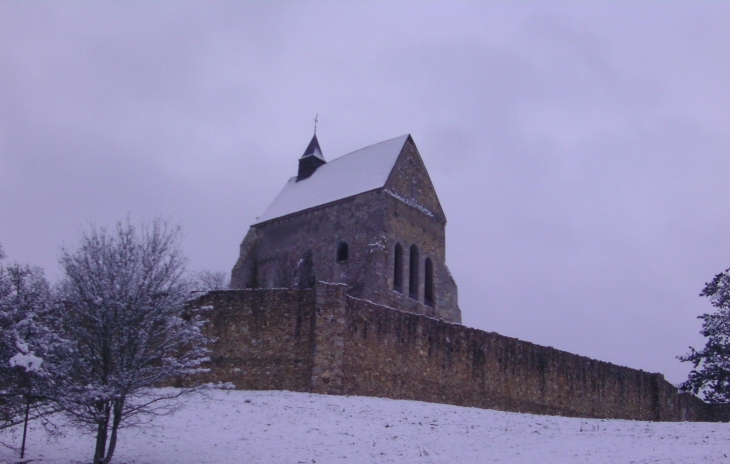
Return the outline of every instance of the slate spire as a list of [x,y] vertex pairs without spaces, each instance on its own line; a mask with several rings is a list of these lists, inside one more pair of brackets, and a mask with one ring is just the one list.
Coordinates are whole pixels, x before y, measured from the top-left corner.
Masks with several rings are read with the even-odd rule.
[[314,156],[324,161],[324,159],[317,137],[315,133],[301,158],[304,158],[308,156]]
[[299,160],[299,167],[298,171],[297,182],[305,179],[309,177],[322,165],[326,163],[324,158],[315,133],[304,153]]

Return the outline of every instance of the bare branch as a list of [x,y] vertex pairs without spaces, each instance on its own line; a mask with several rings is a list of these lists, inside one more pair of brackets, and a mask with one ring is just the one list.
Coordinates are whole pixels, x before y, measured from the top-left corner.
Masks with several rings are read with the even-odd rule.
[[75,350],[68,360],[68,371],[73,373],[66,387],[68,394],[61,399],[62,406],[76,424],[87,429],[94,428],[98,437],[94,463],[107,463],[113,455],[118,429],[139,423],[137,416],[159,414],[174,409],[172,402],[186,391],[171,394],[149,389],[173,377],[183,376],[199,371],[208,354],[207,341],[201,329],[204,322],[198,317],[182,318],[183,305],[190,293],[190,281],[185,278],[185,260],[180,247],[180,228],[160,219],[136,227],[128,218],[113,229],[92,227],[81,235],[79,248],[73,251],[63,250],[60,260],[65,276],[59,288],[64,304],[62,315],[62,334],[73,342]]

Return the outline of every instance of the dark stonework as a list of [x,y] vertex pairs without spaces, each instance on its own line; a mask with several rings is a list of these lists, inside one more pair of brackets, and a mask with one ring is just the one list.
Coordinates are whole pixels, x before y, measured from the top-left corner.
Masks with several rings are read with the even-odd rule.
[[[349,295],[411,312],[461,323],[461,313],[458,305],[456,285],[445,263],[445,231],[446,219],[428,174],[412,139],[408,137],[385,185],[381,188],[253,225],[241,244],[239,258],[232,272],[231,288],[310,288],[316,280],[346,284]],[[403,270],[403,288],[400,293],[394,290],[395,261],[394,252],[397,243],[404,249]],[[418,285],[409,286],[410,262],[408,253],[412,245],[418,249]],[[426,259],[430,261],[433,273],[430,280],[433,291],[432,299],[427,301],[425,293]],[[337,247],[346,242],[349,252],[347,261],[337,262]],[[408,296],[415,289],[414,299]]]
[[276,390],[309,391],[312,366],[312,354],[315,292],[311,289],[302,291],[296,290],[280,290],[274,291],[258,290],[210,292],[196,301],[195,305],[212,307],[205,330],[214,341],[211,346],[210,372],[204,377],[211,382],[230,382],[239,388],[263,390],[272,389]]
[[346,286],[342,284],[336,285],[318,285],[315,290],[314,341],[312,349],[313,357],[311,376],[310,392],[326,394],[344,394],[344,349],[347,333],[346,304]]
[[346,295],[346,285],[318,282],[314,289],[296,290],[273,289],[212,292],[190,303],[195,306],[212,306],[211,321],[205,329],[217,340],[212,344],[211,371],[200,380],[230,382],[240,389],[275,389],[407,399],[519,412],[583,417],[661,421],[729,421],[730,409],[725,405],[709,405],[693,395],[680,393],[659,374],[627,368],[504,336],[401,311]]

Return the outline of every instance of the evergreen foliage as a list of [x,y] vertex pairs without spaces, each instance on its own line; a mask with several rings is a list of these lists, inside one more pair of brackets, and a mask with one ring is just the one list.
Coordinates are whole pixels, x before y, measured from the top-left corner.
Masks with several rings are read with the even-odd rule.
[[[57,396],[58,377],[62,374],[57,370],[59,360],[67,353],[67,344],[56,335],[50,327],[53,323],[52,300],[51,289],[41,269],[15,263],[5,266],[0,262],[0,429],[22,422],[27,411],[32,407],[33,417],[48,411],[50,400]],[[5,258],[1,247],[0,248],[0,259]]]
[[705,400],[710,403],[730,403],[730,268],[712,278],[710,282],[705,284],[700,296],[709,298],[712,305],[716,310],[712,313],[706,313],[697,317],[702,320],[702,329],[699,333],[708,338],[705,347],[700,350],[690,347],[690,352],[678,358],[684,362],[690,362],[695,366],[690,373],[687,381],[680,385],[681,390],[697,394],[701,392]]

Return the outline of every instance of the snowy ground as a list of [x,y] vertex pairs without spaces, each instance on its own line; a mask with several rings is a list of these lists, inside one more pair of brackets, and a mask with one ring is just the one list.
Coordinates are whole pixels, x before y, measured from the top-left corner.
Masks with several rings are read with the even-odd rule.
[[[730,425],[705,423],[660,423],[608,420],[591,420],[509,413],[418,402],[359,397],[344,397],[273,391],[214,391],[206,398],[199,396],[188,398],[186,407],[174,415],[156,418],[153,427],[123,430],[113,462],[121,464],[250,463],[473,463],[704,463],[730,463]],[[93,438],[68,429],[65,437],[49,443],[41,430],[33,430],[29,439],[27,457],[34,463],[67,464],[71,462],[89,462],[93,447]],[[0,448],[0,462],[17,462],[11,450]],[[9,442],[14,438],[6,433],[0,436],[0,441]]]

